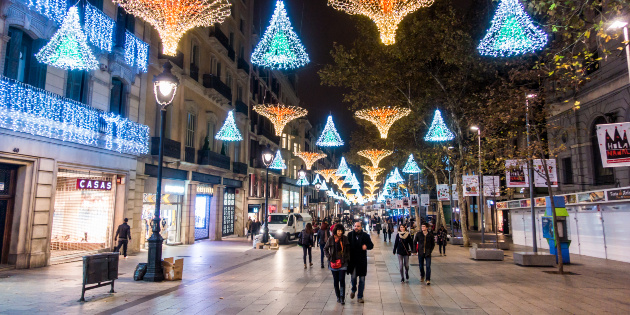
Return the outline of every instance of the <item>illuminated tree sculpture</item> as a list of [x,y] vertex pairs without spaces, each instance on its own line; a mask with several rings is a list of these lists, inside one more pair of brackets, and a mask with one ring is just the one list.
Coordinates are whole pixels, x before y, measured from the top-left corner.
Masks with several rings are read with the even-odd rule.
[[338,188],[340,188],[344,186],[344,180],[342,179],[337,179],[335,182],[335,186],[336,184]]
[[326,157],[327,155],[322,153],[310,152],[294,152],[294,155],[300,158],[304,161],[307,170],[311,170],[313,164],[318,160]]
[[317,170],[314,172],[320,175],[327,181],[334,180],[335,178],[335,174],[337,171],[337,169],[324,169],[320,170]]
[[365,109],[357,111],[355,114],[356,117],[372,122],[378,129],[382,138],[387,138],[388,132],[391,127],[397,120],[410,114],[411,110],[407,108],[403,108],[398,106],[391,107],[374,107],[370,109]]
[[231,13],[231,5],[228,0],[113,0],[113,2],[123,8],[127,12],[144,20],[150,24],[156,29],[162,40],[163,52],[165,55],[176,56],[178,43],[182,37],[187,31],[196,27],[205,27],[210,26],[216,23],[222,23]]
[[364,184],[367,190],[368,189],[372,191],[374,191],[377,189],[380,184],[380,182],[375,180],[365,181],[364,179]]
[[398,168],[396,167],[392,172],[389,177],[388,180],[389,183],[394,184],[404,182],[404,180],[401,175]]
[[382,168],[379,168],[367,165],[361,165],[361,167],[364,171],[364,174],[368,176],[373,180],[377,180],[377,177],[386,169]]
[[364,157],[368,159],[372,162],[373,167],[377,168],[379,165],[381,160],[390,155],[394,152],[393,151],[387,150],[369,149],[371,150],[366,150],[358,151],[357,154]]
[[444,122],[439,110],[436,109],[434,118],[432,123],[426,136],[425,137],[425,141],[438,142],[449,141],[454,139],[454,135],[448,128]]
[[402,173],[408,173],[410,174],[415,173],[419,173],[422,171],[421,170],[418,165],[414,159],[413,154],[410,154],[410,155],[402,171],[404,172]]
[[337,131],[333,122],[332,116],[328,116],[327,122],[323,131],[321,135],[316,143],[317,146],[326,147],[332,147],[343,146],[344,143]]
[[242,136],[237,127],[233,115],[233,111],[229,111],[224,125],[220,128],[219,132],[215,135],[215,139],[225,141],[239,141],[243,140]]
[[336,174],[338,176],[347,176],[351,174],[351,172],[347,165],[347,164],[344,157],[342,157],[338,168]]
[[328,189],[328,184],[327,186],[326,181],[321,181],[320,191],[327,191]]
[[300,67],[310,62],[309,58],[301,42],[293,30],[282,0],[276,1],[276,7],[269,26],[266,30],[261,40],[256,47],[251,58],[251,62],[257,65],[274,69],[292,69]]
[[271,121],[274,126],[276,136],[281,136],[284,128],[288,122],[300,117],[307,115],[308,111],[303,108],[295,106],[287,106],[279,104],[269,104],[267,105],[254,105],[253,110],[257,112],[257,113],[266,117]]
[[276,153],[276,154],[269,167],[271,169],[273,169],[282,170],[287,168],[283,160],[279,149]]
[[375,22],[380,33],[381,41],[386,45],[390,45],[395,43],[395,35],[399,24],[405,16],[417,10],[422,7],[426,7],[432,5],[435,0],[329,0],[328,4],[336,9],[352,15],[364,15],[371,19]]
[[353,176],[354,178],[354,174],[351,172],[346,176],[345,176],[344,180],[344,184],[347,184],[352,185],[354,183]]
[[489,30],[477,48],[482,55],[505,57],[519,55],[539,50],[547,44],[547,35],[539,28],[535,26],[521,4],[518,0],[502,0],[499,4]]
[[306,178],[306,176],[301,176],[298,180],[296,184],[299,186],[309,186],[309,182]]

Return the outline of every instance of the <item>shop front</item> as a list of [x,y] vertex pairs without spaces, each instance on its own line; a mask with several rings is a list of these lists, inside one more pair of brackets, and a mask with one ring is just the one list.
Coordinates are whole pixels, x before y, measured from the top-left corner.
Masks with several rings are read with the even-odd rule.
[[210,223],[210,211],[211,203],[213,195],[213,187],[210,185],[205,185],[201,184],[197,186],[197,193],[195,203],[195,240],[205,239],[209,239]]
[[282,212],[286,213],[293,212],[298,212],[300,204],[300,187],[292,185],[284,181],[281,188],[282,194]]
[[[162,195],[160,199],[160,232],[166,245],[177,245],[182,244],[181,236],[182,222],[182,208],[183,200],[186,190],[184,181],[162,179]],[[152,227],[156,204],[157,203],[156,196],[157,180],[154,178],[148,178],[145,182],[145,192],[143,195],[142,220],[142,227],[145,245],[147,239],[152,235]]]

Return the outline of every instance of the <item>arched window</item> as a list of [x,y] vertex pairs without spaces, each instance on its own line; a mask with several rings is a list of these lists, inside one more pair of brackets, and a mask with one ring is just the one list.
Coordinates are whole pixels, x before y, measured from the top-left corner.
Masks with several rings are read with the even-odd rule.
[[110,93],[110,112],[117,114],[121,116],[126,117],[126,107],[127,91],[127,87],[122,80],[116,77],[112,77],[112,87]]
[[599,148],[597,136],[596,126],[600,124],[606,124],[608,123],[605,117],[601,116],[596,119],[593,123],[591,129],[591,143],[593,158],[592,157],[593,165],[593,181],[595,185],[610,185],[615,183],[613,169],[611,168],[604,168],[603,166]]
[[33,39],[21,29],[14,27],[9,27],[8,34],[10,38],[8,43],[5,57],[4,76],[8,77],[39,88],[44,88],[46,79],[47,65],[43,63],[38,62],[35,55],[47,42],[45,39]]

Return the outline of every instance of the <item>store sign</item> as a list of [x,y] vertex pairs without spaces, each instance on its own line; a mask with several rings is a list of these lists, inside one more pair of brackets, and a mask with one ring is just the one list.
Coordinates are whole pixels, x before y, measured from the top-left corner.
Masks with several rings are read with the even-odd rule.
[[612,190],[608,191],[607,192],[608,201],[627,200],[630,200],[630,189],[620,189],[616,190]]
[[168,184],[164,185],[164,192],[167,193],[171,194],[184,195],[185,191],[185,187],[182,185],[177,185]]
[[110,181],[106,181],[91,179],[84,179],[78,178],[76,184],[76,189],[85,190],[111,190],[112,188],[112,182]]
[[208,185],[198,185],[196,190],[197,192],[197,194],[206,195],[213,195],[213,187]]

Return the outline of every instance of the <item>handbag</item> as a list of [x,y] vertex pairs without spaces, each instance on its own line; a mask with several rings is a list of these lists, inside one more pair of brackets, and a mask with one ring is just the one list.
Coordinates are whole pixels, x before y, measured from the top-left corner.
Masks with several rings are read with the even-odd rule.
[[[330,263],[331,269],[338,269],[342,267],[342,264],[341,259],[336,259],[338,260],[332,261]],[[343,239],[344,238],[340,239],[340,244],[342,249],[341,253],[343,257]]]

